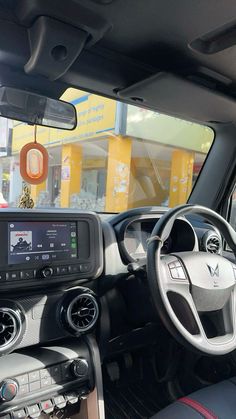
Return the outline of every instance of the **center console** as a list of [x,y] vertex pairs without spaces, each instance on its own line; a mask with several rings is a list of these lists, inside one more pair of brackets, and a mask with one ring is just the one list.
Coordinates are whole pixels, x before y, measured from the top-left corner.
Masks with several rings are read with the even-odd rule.
[[[7,419],[36,418],[43,414],[56,415],[60,410],[60,417],[69,417],[79,412],[82,401],[97,393],[100,387],[99,401],[102,397],[101,380],[99,387],[95,376],[101,376],[99,353],[93,333],[100,315],[100,303],[94,291],[86,286],[103,272],[103,245],[100,218],[95,214],[90,212],[50,210],[45,211],[27,210],[1,210],[0,215],[0,397],[0,417]],[[93,413],[89,418],[97,419],[102,414]],[[93,402],[95,411],[100,402]],[[88,345],[93,339],[94,345]],[[95,352],[98,359],[94,361]]]
[[67,406],[77,404],[83,399],[87,397],[94,387],[94,374],[93,361],[87,344],[81,339],[70,339],[63,342],[63,346],[49,346],[27,350],[8,355],[0,360],[0,416],[6,419],[16,418],[20,419],[25,417],[38,418],[42,413],[46,414],[50,414],[58,409],[63,409]]

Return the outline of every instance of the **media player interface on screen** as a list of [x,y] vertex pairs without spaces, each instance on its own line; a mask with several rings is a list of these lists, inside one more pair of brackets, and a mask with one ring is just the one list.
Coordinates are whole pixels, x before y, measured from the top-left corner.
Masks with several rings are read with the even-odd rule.
[[77,258],[78,249],[77,248],[77,226],[75,222],[12,222],[8,224],[8,238],[9,244],[8,259],[8,263],[11,264],[32,263],[41,261],[45,263],[60,260],[72,260]]

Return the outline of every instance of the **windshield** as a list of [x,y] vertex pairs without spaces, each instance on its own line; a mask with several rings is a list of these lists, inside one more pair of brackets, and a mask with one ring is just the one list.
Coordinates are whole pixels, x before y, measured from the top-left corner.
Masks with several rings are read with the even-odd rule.
[[[61,98],[76,105],[78,124],[74,131],[68,131],[43,127],[37,128],[37,141],[47,148],[49,155],[49,168],[47,180],[41,184],[31,186],[31,195],[37,208],[70,208],[115,213],[132,208],[142,206],[156,205],[172,207],[186,202],[214,139],[214,133],[210,128],[131,105],[123,104],[107,98],[73,89],[68,89]],[[24,184],[20,175],[19,160],[19,152],[24,145],[33,140],[34,128],[24,123],[0,118],[0,207],[17,207]]]

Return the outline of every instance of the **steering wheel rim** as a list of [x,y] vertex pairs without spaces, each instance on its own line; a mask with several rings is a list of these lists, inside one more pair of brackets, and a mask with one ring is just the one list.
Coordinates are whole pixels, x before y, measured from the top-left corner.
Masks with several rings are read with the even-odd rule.
[[[147,277],[155,307],[170,333],[183,344],[187,344],[201,352],[213,355],[221,355],[226,354],[236,349],[236,264],[229,261],[222,256],[203,252],[182,252],[169,255],[161,255],[161,249],[164,242],[168,238],[174,223],[177,218],[193,213],[201,215],[217,227],[236,255],[236,233],[227,221],[217,213],[205,207],[196,205],[181,205],[168,211],[159,219],[154,228],[148,243],[147,254]],[[201,314],[205,312],[214,312],[220,313],[223,326],[221,334],[215,337],[208,337],[201,319]]]

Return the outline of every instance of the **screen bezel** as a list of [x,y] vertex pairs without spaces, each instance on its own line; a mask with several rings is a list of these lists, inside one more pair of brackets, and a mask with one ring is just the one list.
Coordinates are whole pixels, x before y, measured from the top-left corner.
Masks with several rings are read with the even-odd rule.
[[[48,284],[60,282],[66,282],[69,280],[95,279],[100,275],[103,269],[103,245],[101,224],[101,220],[96,214],[92,213],[72,212],[68,210],[32,210],[19,210],[13,211],[5,209],[0,211],[0,239],[3,244],[0,249],[0,272],[8,272],[27,269],[34,269],[38,272],[46,265],[53,268],[58,266],[59,264],[64,266],[82,263],[89,263],[90,267],[89,271],[62,276],[58,275],[49,280],[44,279],[44,283]],[[70,261],[43,263],[30,262],[17,264],[8,264],[8,222],[37,221],[50,221],[77,222],[77,236],[79,240],[78,230],[80,233],[80,250],[78,253],[78,258]],[[38,274],[36,279],[25,281],[21,280],[12,282],[6,281],[4,282],[0,281],[0,289],[10,288],[22,286],[39,286],[39,281],[40,277]]]

